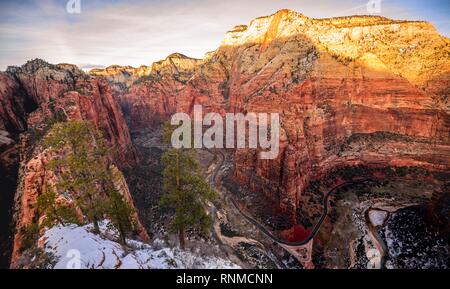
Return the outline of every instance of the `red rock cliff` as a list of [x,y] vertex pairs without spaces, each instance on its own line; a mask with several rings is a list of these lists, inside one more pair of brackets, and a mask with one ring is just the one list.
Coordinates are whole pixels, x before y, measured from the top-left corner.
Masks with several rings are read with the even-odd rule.
[[173,53],[163,60],[154,63],[150,66],[142,66],[138,68],[114,66],[109,67],[105,69],[97,69],[90,72],[90,74],[97,77],[99,76],[107,78],[114,89],[114,94],[118,99],[129,121],[130,127],[134,130],[139,130],[145,128],[151,128],[167,118],[176,111],[176,99],[179,94],[184,88],[186,83],[194,73],[197,66],[202,60],[190,58],[184,55],[177,53]]
[[[40,60],[33,60],[20,67],[10,67],[7,72],[0,74],[0,99],[2,106],[0,113],[0,130],[6,130],[18,143],[20,158],[20,165],[18,187],[15,197],[15,215],[16,229],[11,266],[15,267],[21,255],[22,241],[21,229],[40,219],[37,210],[37,199],[46,189],[57,181],[53,172],[46,170],[45,165],[53,156],[39,147],[38,142],[46,133],[54,121],[61,120],[89,120],[99,129],[114,151],[114,162],[119,166],[131,165],[137,161],[136,152],[131,142],[130,135],[121,110],[117,102],[111,93],[107,80],[102,78],[94,79],[80,71],[76,66],[66,64],[52,65]],[[121,175],[120,180],[116,185],[127,201],[134,204],[125,181]],[[136,224],[136,229],[143,239],[149,238],[135,214]]]
[[132,144],[129,132],[117,101],[113,98],[107,80],[100,78],[94,79],[80,71],[76,66],[67,64],[52,65],[38,59],[29,62],[21,67],[9,67],[7,73],[1,73],[0,89],[0,99],[4,104],[0,113],[0,128],[4,128],[13,134],[17,134],[29,128],[40,129],[44,127],[53,119],[60,117],[69,117],[78,119],[91,120],[98,129],[102,131],[109,143],[118,150],[117,157],[121,165],[127,162],[133,163],[136,159],[136,154]]
[[236,150],[235,179],[254,190],[260,191],[279,203],[280,207],[293,213],[299,204],[299,197],[311,179],[320,177],[332,168],[359,163],[368,164],[374,163],[397,166],[423,166],[428,168],[448,170],[450,165],[450,122],[448,100],[450,81],[450,40],[438,34],[431,24],[424,22],[402,21],[373,16],[360,16],[325,19],[313,19],[289,10],[282,10],[270,16],[257,18],[248,25],[241,25],[228,32],[220,47],[195,64],[189,79],[179,80],[174,75],[161,78],[142,79],[134,83],[124,97],[131,108],[128,112],[137,128],[148,126],[168,117],[173,110],[191,112],[194,103],[203,104],[206,110],[221,112],[277,112],[281,114],[282,132],[281,152],[276,160],[261,160],[253,150]]

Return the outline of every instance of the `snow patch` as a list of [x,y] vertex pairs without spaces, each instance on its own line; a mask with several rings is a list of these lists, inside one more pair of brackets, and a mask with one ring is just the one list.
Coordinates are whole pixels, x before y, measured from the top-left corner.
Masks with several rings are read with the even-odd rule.
[[369,213],[369,219],[373,226],[382,226],[388,216],[388,212],[379,210],[370,210]]
[[239,269],[239,266],[227,260],[212,256],[202,256],[174,248],[166,248],[156,249],[152,246],[135,240],[127,240],[128,247],[124,249],[118,242],[107,239],[118,235],[114,230],[108,229],[107,222],[103,222],[101,226],[101,235],[92,234],[92,225],[79,226],[75,225],[63,226],[59,225],[47,230],[41,238],[39,242],[44,244],[44,250],[55,255],[57,259],[55,269],[77,268],[88,269],[86,268],[97,269],[145,269],[149,268],[156,269],[168,269],[172,268],[189,269]]

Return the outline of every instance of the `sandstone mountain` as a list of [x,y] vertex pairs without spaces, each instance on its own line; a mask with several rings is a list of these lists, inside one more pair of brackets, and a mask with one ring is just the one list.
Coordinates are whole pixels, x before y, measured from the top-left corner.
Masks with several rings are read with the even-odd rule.
[[[115,170],[134,165],[139,158],[131,140],[130,131],[136,132],[154,129],[176,112],[192,113],[194,104],[202,104],[205,112],[276,112],[280,114],[282,130],[279,156],[273,160],[261,160],[256,149],[239,149],[234,151],[234,181],[243,187],[266,196],[296,223],[296,212],[302,205],[304,192],[312,182],[346,166],[363,165],[369,167],[421,167],[431,170],[448,172],[450,168],[450,109],[448,96],[450,88],[450,40],[442,36],[427,22],[393,20],[376,16],[356,16],[322,19],[313,19],[291,10],[282,10],[272,15],[255,19],[247,25],[238,25],[228,32],[218,48],[201,59],[195,59],[176,53],[149,66],[135,67],[114,65],[104,69],[95,69],[86,74],[72,64],[53,65],[38,59],[30,61],[20,67],[9,67],[6,72],[0,72],[0,172],[5,176],[0,182],[5,191],[0,197],[0,209],[4,215],[13,210],[15,229],[13,241],[1,236],[2,252],[10,251],[2,246],[14,247],[12,267],[21,266],[23,236],[20,230],[42,218],[36,206],[38,196],[57,181],[54,172],[46,169],[46,165],[54,156],[38,145],[53,123],[63,120],[89,120],[102,132],[111,148],[117,151],[111,163]],[[134,206],[126,181],[122,176],[115,185],[130,204]],[[443,191],[433,197],[432,211],[441,211],[441,200],[449,200]],[[135,213],[136,230],[144,240],[148,236]],[[8,232],[10,220],[0,222],[0,231]],[[62,193],[58,198],[70,202]],[[433,215],[441,221],[440,215]]]
[[150,66],[142,66],[138,68],[111,66],[105,69],[98,69],[90,71],[90,74],[94,76],[102,76],[107,78],[111,84],[126,116],[129,117],[130,124],[135,129],[152,127],[167,118],[169,112],[171,112],[175,106],[175,96],[184,88],[186,83],[195,72],[196,67],[203,61],[191,58],[178,53],[170,54],[166,59],[154,63]]
[[0,129],[8,131],[13,136],[30,129],[41,130],[53,119],[60,117],[76,119],[92,120],[96,127],[102,130],[110,144],[117,147],[119,151],[118,158],[131,161],[136,158],[127,127],[124,122],[122,112],[112,95],[107,81],[100,79],[95,79],[85,74],[74,65],[68,64],[51,65],[42,60],[37,59],[29,62],[20,67],[8,67],[7,71],[0,74],[2,110],[0,116]]
[[[9,67],[6,72],[0,73],[0,100],[2,104],[0,115],[0,129],[2,133],[1,153],[2,169],[9,173],[1,182],[12,183],[3,194],[5,199],[5,212],[15,211],[15,234],[11,266],[15,267],[22,253],[22,243],[23,235],[22,230],[40,218],[37,208],[37,199],[46,189],[57,181],[55,174],[45,166],[52,158],[57,157],[42,149],[40,142],[55,121],[76,120],[90,120],[96,128],[100,130],[111,148],[116,152],[112,160],[119,168],[136,163],[137,159],[137,154],[131,140],[129,132],[119,105],[111,94],[108,82],[104,79],[94,79],[90,76],[85,74],[74,65],[66,64],[53,65],[37,59],[29,62],[20,67]],[[128,202],[133,203],[129,190],[124,178],[120,176],[116,186]],[[146,233],[135,214],[137,228],[145,239]],[[9,230],[7,221],[2,219],[2,230],[5,236]],[[59,201],[69,201],[66,196],[58,196]],[[9,195],[14,197],[14,204],[11,203],[12,197],[5,198]],[[15,182],[18,187],[15,192]]]
[[277,112],[281,114],[282,132],[281,152],[276,160],[260,160],[254,150],[237,150],[235,154],[235,180],[251,189],[265,194],[278,203],[281,208],[293,214],[300,204],[302,193],[312,179],[318,179],[334,168],[356,164],[402,166],[422,166],[432,169],[448,170],[450,163],[450,124],[448,96],[450,85],[450,40],[442,36],[428,22],[393,20],[377,16],[357,16],[321,19],[313,19],[291,10],[282,10],[272,15],[255,19],[248,25],[238,25],[228,32],[217,50],[207,54],[203,60],[191,60],[184,57],[178,62],[169,61],[173,56],[154,65],[170,68],[162,70],[149,69],[148,75],[132,82],[119,80],[123,74],[138,75],[127,68],[97,71],[92,74],[105,76],[113,83],[123,83],[127,89],[118,94],[132,130],[151,128],[177,111],[191,112],[194,104],[202,104],[205,110],[219,112]]

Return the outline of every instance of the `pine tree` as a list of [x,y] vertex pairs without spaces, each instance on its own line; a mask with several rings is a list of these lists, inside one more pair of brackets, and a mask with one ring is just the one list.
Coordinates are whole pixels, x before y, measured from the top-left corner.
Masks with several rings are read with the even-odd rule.
[[[204,231],[208,230],[211,224],[210,216],[206,213],[205,209],[206,203],[215,197],[215,193],[204,179],[200,176],[199,169],[193,150],[187,149],[176,149],[170,148],[162,155],[162,161],[165,167],[163,173],[163,183],[165,194],[161,199],[161,205],[174,208],[175,210],[172,222],[172,230],[179,233],[180,248],[184,249],[185,245],[185,231],[191,227],[198,227]],[[165,142],[169,140],[172,129],[166,126],[165,135]]]
[[126,245],[126,237],[133,229],[133,225],[132,214],[134,213],[134,209],[125,201],[123,195],[119,191],[115,189],[111,189],[108,194],[107,208],[106,213],[110,220],[113,227],[117,229],[119,233],[120,241],[121,245]]
[[103,217],[105,213],[105,201],[107,196],[102,192],[104,188],[111,180],[107,170],[105,169],[109,160],[105,143],[101,135],[93,126],[89,121],[70,121],[62,123],[56,123],[51,129],[44,140],[44,146],[56,150],[60,151],[60,157],[56,158],[49,163],[51,169],[59,172],[60,181],[57,184],[57,189],[62,192],[70,192],[75,198],[77,204],[89,220],[93,222],[95,231],[99,233],[99,222]]
[[56,199],[56,194],[53,190],[49,190],[43,194],[38,197],[37,201],[38,209],[41,214],[45,214],[44,226],[52,226],[55,222],[64,225],[68,223],[78,224],[78,220],[77,215],[75,211],[72,207],[62,205],[58,205]]

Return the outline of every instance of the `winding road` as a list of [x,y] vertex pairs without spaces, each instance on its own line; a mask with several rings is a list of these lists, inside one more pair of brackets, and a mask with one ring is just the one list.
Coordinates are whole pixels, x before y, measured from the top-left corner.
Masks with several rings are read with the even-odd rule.
[[[265,235],[273,241],[281,244],[293,247],[302,247],[309,243],[317,234],[319,232],[320,228],[328,213],[328,200],[330,196],[336,191],[341,188],[347,185],[364,182],[368,180],[362,178],[361,180],[349,181],[335,186],[325,194],[323,201],[323,211],[319,220],[314,227],[309,236],[305,239],[301,241],[295,242],[291,242],[281,239],[276,236],[248,214],[244,212],[233,197],[232,198],[228,192],[225,197],[230,200],[233,205],[238,211],[247,221],[251,223],[261,231]],[[223,166],[225,161],[225,156],[223,152],[216,150],[220,155],[220,162],[215,169],[214,173],[212,175],[212,180],[217,189],[221,189],[223,187],[219,184],[217,184],[217,176],[219,172]],[[211,153],[218,156],[218,154],[210,150],[207,150]]]

